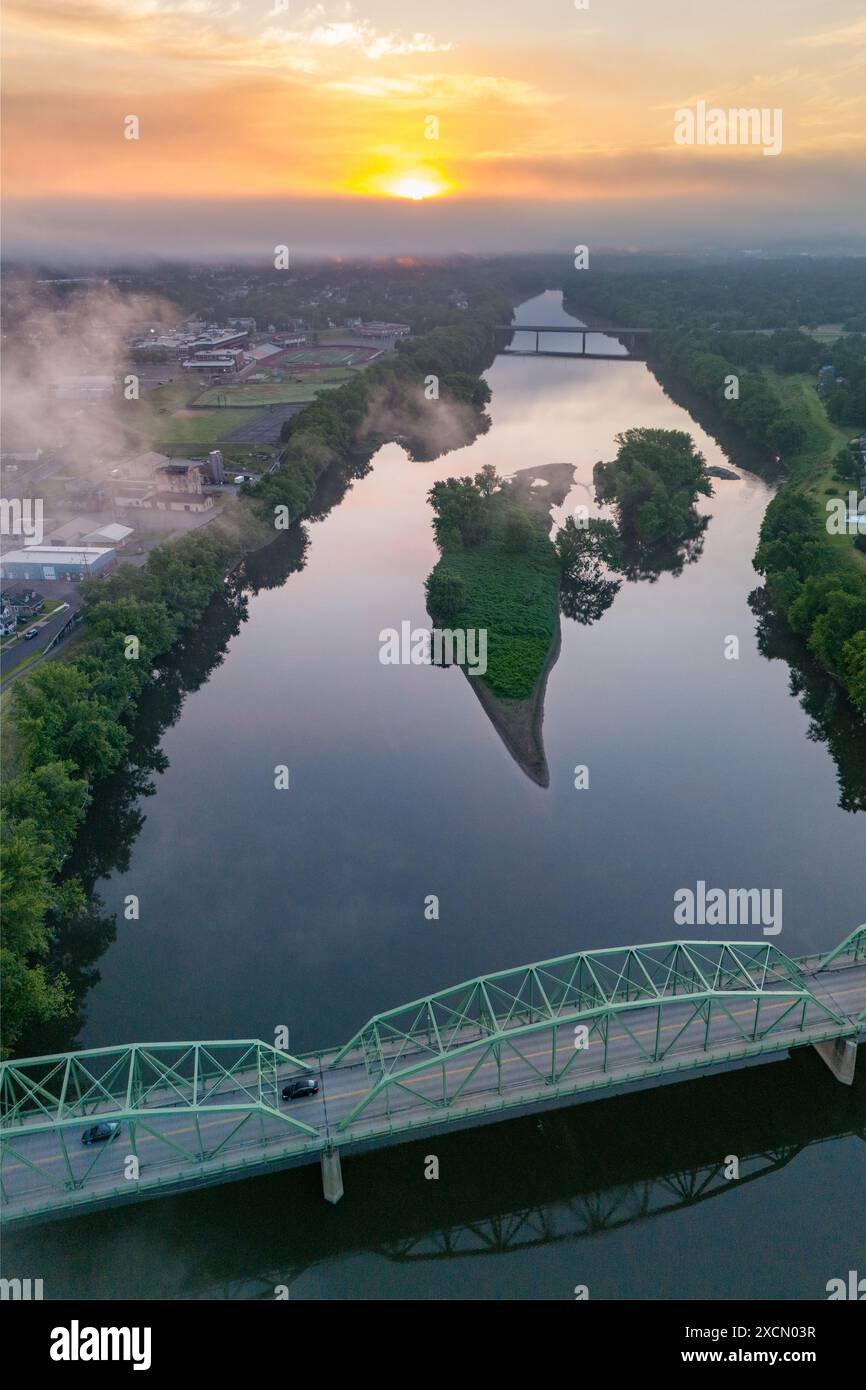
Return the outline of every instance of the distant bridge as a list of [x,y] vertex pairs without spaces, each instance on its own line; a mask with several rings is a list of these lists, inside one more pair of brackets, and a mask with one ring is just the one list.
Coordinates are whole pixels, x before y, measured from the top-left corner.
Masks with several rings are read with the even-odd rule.
[[[672,942],[582,952],[475,979],[377,1015],[341,1048],[296,1057],[258,1040],[138,1044],[4,1062],[0,1070],[0,1201],[6,1222],[76,1213],[138,1198],[174,1193],[321,1159],[326,1198],[336,1202],[342,1194],[340,1155],[495,1119],[586,1093],[813,1045],[840,1081],[853,1080],[858,1037],[866,1033],[866,924],[826,956],[790,958],[769,942]],[[320,1092],[304,1101],[283,1103],[281,1087],[298,1076],[315,1076]],[[83,1146],[82,1129],[109,1120],[119,1127],[108,1143]]]
[[[494,327],[494,343],[504,355],[543,356],[572,358],[577,357],[595,360],[642,360],[638,351],[653,330],[644,328],[628,328],[609,326],[587,325],[561,326],[535,325],[519,323]],[[541,346],[541,336],[549,334],[566,334],[581,340],[579,349],[576,345],[560,349]],[[506,337],[515,333],[535,334],[535,346],[528,348],[506,347]],[[626,355],[611,350],[609,344],[597,342],[599,337],[618,340],[626,349]],[[596,338],[595,342],[588,347],[586,338]]]

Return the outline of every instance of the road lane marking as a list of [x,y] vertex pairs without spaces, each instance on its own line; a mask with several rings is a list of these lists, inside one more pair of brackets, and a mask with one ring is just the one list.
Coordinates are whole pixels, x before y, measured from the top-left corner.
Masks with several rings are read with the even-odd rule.
[[[166,1130],[166,1139],[145,1131],[140,1141],[167,1144],[171,1137],[196,1133],[196,1125],[186,1125]],[[511,1053],[503,1060],[503,1066],[525,1062],[532,1058],[549,1055],[552,1049],[553,1037],[551,1037],[551,1045],[518,1055]],[[361,1097],[369,1092],[370,1087],[362,1087],[355,1091],[349,1091],[328,1095],[326,1100],[331,1101]],[[229,1125],[232,1121],[232,1117],[220,1116],[210,1119],[199,1120],[198,1129],[208,1129],[220,1124]],[[458,1067],[448,1066],[446,1057],[446,1070],[449,1077],[462,1075],[471,1072],[478,1063]],[[65,1155],[61,1153],[47,1155],[33,1162],[42,1167],[49,1163],[65,1162]],[[673,1020],[661,1027],[659,1036],[663,1037],[668,1033],[676,1031],[682,1025],[682,1020]],[[754,1013],[754,1005],[729,1011],[732,1017],[745,1017]],[[656,1027],[630,1030],[634,1038],[656,1034]],[[849,985],[845,990],[837,991],[840,996],[856,993],[860,995],[863,991],[863,985]],[[4,1172],[29,1167],[26,1163],[18,1161],[4,1163]],[[572,1019],[567,1022],[554,1024],[554,1036],[558,1036],[559,1030],[566,1031],[572,1026]],[[148,1112],[144,1109],[141,1113],[142,1118],[133,1122],[140,1126],[147,1123]],[[432,1055],[429,1063],[431,1067],[443,1065],[441,1059]],[[613,1084],[615,1084],[615,1074],[609,1071],[606,1073],[602,1070],[593,1074],[602,1076],[611,1075]],[[684,1011],[690,1006],[690,1002],[685,998],[681,1003]],[[317,1102],[324,1110],[325,1093],[323,1087],[322,1100]],[[784,1005],[781,1000],[776,1007],[778,1012]],[[320,1068],[319,1073],[324,1084],[324,1073]],[[179,1164],[190,1160],[178,1159]],[[227,1095],[238,1094],[237,1090]],[[507,1033],[503,1040],[507,1042]],[[238,1147],[255,1147],[242,1145]],[[101,1112],[108,1115],[112,1112]],[[76,1156],[72,1154],[71,1161]],[[785,1045],[781,1044],[779,1050]],[[358,1064],[353,1064],[352,1069]],[[115,1147],[113,1142],[110,1147]]]

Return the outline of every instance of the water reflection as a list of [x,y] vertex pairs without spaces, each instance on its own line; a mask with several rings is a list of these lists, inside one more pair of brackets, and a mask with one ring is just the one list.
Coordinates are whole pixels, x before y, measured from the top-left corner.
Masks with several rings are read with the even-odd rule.
[[[601,573],[604,586],[574,596],[547,699],[548,791],[517,772],[458,673],[381,667],[376,656],[379,629],[425,615],[423,581],[434,560],[426,493],[439,476],[573,457],[578,479],[565,507],[586,498],[594,463],[635,420],[688,427],[640,364],[499,361],[492,371],[494,428],[446,466],[412,463],[394,445],[323,480],[313,520],[251,558],[176,653],[143,706],[127,768],[99,790],[73,864],[104,899],[60,933],[55,951],[78,989],[77,1014],[52,1036],[27,1039],[26,1052],[156,1037],[261,1036],[286,1020],[297,1052],[350,1036],[371,1013],[477,974],[578,949],[671,935],[671,891],[698,878],[725,883],[780,882],[785,888],[785,947],[793,953],[835,942],[860,919],[862,836],[847,814],[865,807],[863,723],[797,640],[746,606],[752,547],[769,490],[752,475],[718,486],[699,564],[632,561],[636,579]],[[547,1113],[518,1123],[436,1138],[444,1179],[423,1181],[424,1144],[347,1159],[347,1202],[324,1212],[315,1167],[7,1237],[7,1275],[51,1268],[51,1293],[93,1297],[270,1296],[276,1282],[291,1282],[293,1297],[568,1297],[581,1274],[599,1297],[821,1297],[825,1279],[853,1267],[866,1232],[851,1195],[862,1145],[864,1061],[854,1090],[836,1086],[811,1054],[760,1070]],[[271,768],[284,755],[292,762],[293,795],[275,804]],[[734,1151],[756,1177],[722,1187],[717,1164]],[[131,929],[122,919],[124,894],[146,893],[146,919]],[[443,917],[433,930],[422,921],[423,894],[443,891]],[[592,792],[574,791],[575,762],[592,763]],[[742,661],[722,661],[722,636],[740,633]],[[491,1257],[438,1258],[473,1246]]]
[[93,798],[71,854],[64,866],[64,877],[79,879],[88,898],[83,913],[55,922],[49,969],[65,973],[72,987],[73,1006],[70,1014],[24,1033],[16,1049],[18,1056],[39,1055],[72,1049],[84,1025],[86,995],[101,981],[97,960],[117,938],[117,912],[105,912],[103,900],[94,885],[112,874],[128,872],[134,844],[145,824],[145,801],[156,794],[156,778],[166,771],[170,763],[159,745],[167,729],[178,722],[186,697],[202,687],[222,662],[231,639],[237,634],[247,615],[246,583],[235,576],[212,601],[199,624],[188,629],[159,668],[159,676],[142,700],[123,763],[115,773],[95,786]]
[[[516,798],[465,706],[475,706],[464,686],[458,695],[438,671],[429,693],[371,676],[355,634],[369,626],[371,649],[384,612],[380,606],[395,591],[399,618],[421,603],[433,547],[404,539],[410,515],[429,545],[429,513],[422,498],[440,472],[379,455],[375,481],[369,457],[322,477],[310,524],[282,534],[249,559],[160,671],[162,677],[143,703],[125,766],[98,790],[67,872],[78,875],[91,895],[87,913],[61,926],[53,960],[73,980],[75,1011],[52,1028],[22,1039],[22,1055],[72,1047],[88,1025],[85,999],[101,982],[100,958],[111,951],[122,966],[91,1044],[190,1033],[189,996],[175,976],[141,988],[147,961],[138,958],[130,932],[118,933],[118,902],[145,883],[164,903],[158,935],[164,951],[176,949],[177,920],[198,968],[210,969],[216,1009],[224,1008],[224,1031],[255,1034],[284,1004],[264,1002],[272,971],[257,972],[246,996],[233,990],[238,945],[228,919],[244,915],[253,902],[265,923],[262,948],[277,959],[300,950],[308,966],[337,973],[345,966],[344,1012],[310,1027],[304,1045],[325,1045],[357,1026],[359,1016],[451,980],[539,955],[603,944],[635,933],[641,887],[633,904],[613,867],[604,869],[615,851],[615,832],[629,813],[639,766],[648,785],[664,786],[664,767],[654,763],[652,734],[641,733],[646,701],[637,684],[629,704],[619,696],[635,681],[631,650],[642,650],[641,680],[661,683],[665,696],[655,701],[654,720],[680,701],[677,737],[691,758],[704,757],[706,704],[715,698],[705,678],[686,685],[654,627],[655,653],[641,645],[655,620],[645,600],[632,614],[627,611],[644,580],[662,584],[686,571],[707,572],[703,589],[689,597],[685,585],[657,596],[666,624],[681,624],[683,652],[702,640],[701,607],[746,592],[731,557],[748,569],[749,540],[725,517],[725,489],[745,484],[719,484],[718,519],[709,530],[698,516],[695,533],[681,547],[655,553],[625,551],[619,572],[594,571],[584,583],[563,589],[564,641],[550,698],[559,699],[552,734],[557,758],[571,768],[577,700],[583,700],[581,738],[603,731],[612,700],[618,702],[617,740],[631,739],[623,780],[609,787],[618,811],[597,813],[582,828],[586,861],[574,862],[572,814],[551,786],[545,813]],[[571,502],[589,495],[592,461],[619,429],[635,422],[616,410],[628,409],[639,365],[605,364],[590,391],[580,375],[593,369],[582,363],[502,363],[508,378],[496,380],[497,430],[476,442],[456,471],[470,471],[494,460],[504,471],[527,458],[527,440],[538,435],[544,421],[566,449],[588,434]],[[790,689],[810,719],[808,737],[832,755],[839,785],[839,807],[851,813],[866,808],[866,731],[840,689],[811,660],[799,640],[756,609],[758,650],[768,661],[785,660],[791,671]],[[417,890],[413,856],[433,856],[439,874],[453,874],[455,864],[481,865],[494,902],[499,882],[504,900],[490,911],[492,943],[474,903],[477,869],[453,897],[465,903],[466,918],[441,937],[441,956],[426,942],[428,977],[416,978],[417,957],[405,960],[392,941],[361,1003],[348,979],[386,919],[405,932],[406,895]],[[243,754],[213,786],[224,799],[221,825],[198,794],[162,804],[159,841],[137,857],[155,789],[168,768],[164,734],[180,722],[185,704],[225,664],[233,679],[214,700],[219,759],[237,742]],[[309,789],[322,798],[307,811],[309,834],[288,824],[273,847],[261,826],[249,769],[260,753],[240,727],[241,709],[253,701],[265,731],[302,729],[309,741],[323,723],[339,740],[340,752],[332,771],[325,744],[315,743]],[[224,662],[230,645],[246,626],[251,598],[275,593],[287,584],[286,603],[259,621],[276,626],[276,640],[269,629],[265,642],[294,649],[300,641],[294,703],[288,708],[275,690],[285,669],[275,672],[261,646],[253,660],[265,661],[259,684],[251,690],[246,667],[250,657]],[[551,784],[539,718],[532,712],[507,747],[537,787]],[[670,854],[690,833],[676,817],[677,785],[656,799],[668,807],[652,831],[634,803],[649,858]],[[203,887],[191,917],[175,886],[189,880],[187,833],[193,820],[210,819],[202,858],[192,875]],[[784,705],[754,701],[754,751],[785,716]],[[592,911],[580,942],[575,939],[570,864],[579,872],[581,901],[591,901]],[[568,640],[612,632],[604,647],[596,646],[588,663],[570,654]],[[804,861],[792,825],[780,831],[785,873]],[[786,757],[792,779],[809,777],[798,744],[804,741],[795,727]],[[732,840],[732,863],[743,853],[723,815],[696,834]],[[821,918],[828,944],[852,926],[850,915]],[[442,803],[429,811],[417,789],[445,778]],[[759,840],[767,825],[757,794],[752,829],[741,833],[751,843]],[[394,845],[410,844],[406,883],[394,867]],[[469,837],[454,803],[476,806],[476,828]],[[695,564],[708,534],[717,548],[711,567]],[[520,883],[508,884],[502,858],[522,864]],[[335,880],[329,835],[339,835],[340,875]],[[808,815],[811,845],[822,800],[816,793]],[[284,857],[292,864],[290,909],[287,919]],[[227,914],[221,939],[211,929],[217,907]],[[624,407],[617,393],[615,373],[628,374]],[[525,923],[552,923],[542,943]],[[248,869],[235,860],[239,836],[247,846]],[[192,752],[199,762],[215,755],[206,742]],[[418,761],[418,744],[430,743],[430,762]],[[309,585],[296,602],[290,580]],[[598,697],[585,687],[588,673],[599,683]],[[737,631],[726,612],[720,632]],[[828,841],[839,841],[839,828],[826,827]],[[188,747],[196,721],[186,721]],[[331,623],[341,622],[336,648]],[[749,738],[749,728],[737,728],[737,739]]]
[[759,650],[769,661],[778,660],[787,662],[790,668],[789,688],[792,696],[798,699],[809,720],[808,738],[813,742],[826,745],[836,765],[839,790],[839,808],[849,812],[866,811],[866,723],[853,706],[843,689],[811,655],[804,642],[767,607],[764,590],[759,588],[750,595],[750,605],[757,618],[756,628]]
[[[849,1151],[853,1138],[862,1182],[866,1135],[866,1071],[862,1068],[852,1089],[837,1086],[811,1049],[771,1064],[583,1104],[343,1161],[347,1195],[334,1213],[322,1204],[316,1168],[293,1170],[254,1181],[41,1227],[6,1237],[5,1270],[8,1277],[33,1268],[51,1270],[49,1297],[114,1298],[272,1299],[281,1285],[295,1298],[341,1296],[330,1281],[341,1262],[366,1255],[364,1293],[371,1298],[424,1296],[428,1267],[459,1260],[471,1266],[472,1297],[568,1297],[576,1275],[590,1284],[592,1297],[633,1298],[640,1268],[609,1260],[619,1234],[651,1224],[661,1228],[652,1242],[665,1241],[667,1297],[694,1297],[693,1233],[702,1230],[702,1268],[708,1271],[707,1297],[730,1297],[723,1251],[738,1213],[753,1209],[749,1189],[767,1189],[756,1201],[767,1219],[780,1174],[806,1161],[809,1149]],[[779,1297],[770,1261],[751,1258],[767,1235],[757,1221],[752,1240],[743,1238],[738,1297]],[[793,1297],[820,1297],[832,1270],[799,1251],[790,1271]],[[854,1255],[863,1234],[863,1210],[852,1207],[847,1229],[834,1232],[841,1260]],[[114,1252],[119,1241],[128,1253],[146,1246],[148,1260],[129,1259],[119,1282]],[[440,1181],[425,1182],[422,1176],[431,1144],[440,1161]],[[833,1170],[823,1161],[824,1203],[836,1195]],[[739,1178],[730,1178],[729,1155],[739,1158]],[[774,1238],[783,1247],[786,1233],[776,1223]]]

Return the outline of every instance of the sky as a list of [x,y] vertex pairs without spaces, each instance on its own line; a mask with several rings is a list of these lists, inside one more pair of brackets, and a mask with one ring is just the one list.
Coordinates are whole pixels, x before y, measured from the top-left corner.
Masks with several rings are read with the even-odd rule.
[[[4,226],[6,255],[56,260],[177,254],[205,259],[268,255],[279,242],[298,253],[373,254],[399,251],[556,250],[592,243],[621,247],[760,245],[776,240],[862,237],[866,219],[866,15],[860,0],[506,0],[356,0],[308,5],[299,0],[4,0]],[[756,108],[778,123],[779,153],[765,154],[767,139],[743,145],[676,141],[677,113],[702,103],[709,109]]]

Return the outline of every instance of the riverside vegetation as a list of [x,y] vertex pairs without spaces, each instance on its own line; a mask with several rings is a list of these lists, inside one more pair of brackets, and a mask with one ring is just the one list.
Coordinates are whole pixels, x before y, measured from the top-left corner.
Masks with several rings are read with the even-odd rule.
[[[513,304],[538,287],[527,268],[517,267],[496,277],[486,267],[478,273],[471,316],[454,312],[451,323],[414,340],[299,413],[284,432],[285,452],[276,471],[243,488],[244,501],[205,529],[154,549],[141,569],[122,564],[109,578],[84,583],[83,638],[73,649],[18,679],[12,691],[10,736],[15,766],[6,781],[2,825],[2,1052],[7,1056],[26,1029],[71,1013],[72,991],[64,971],[48,964],[58,921],[68,921],[86,909],[82,883],[63,872],[97,783],[122,767],[136,713],[145,690],[160,679],[160,663],[194,631],[215,594],[225,589],[227,575],[242,559],[274,538],[275,508],[284,508],[290,523],[307,516],[324,473],[335,465],[350,474],[363,468],[364,456],[386,438],[413,435],[417,453],[425,448],[425,423],[434,430],[441,405],[464,431],[484,428],[483,406],[490,394],[480,375],[493,358],[493,325],[510,320]],[[425,401],[424,386],[431,375],[438,377],[439,401],[430,401],[428,419],[414,420]],[[129,636],[138,642],[132,659]]]
[[[656,329],[649,341],[648,363],[664,387],[675,394],[681,382],[708,403],[718,421],[729,423],[788,470],[788,480],[767,508],[753,564],[766,585],[761,598],[804,639],[812,653],[845,688],[856,709],[866,714],[866,536],[829,533],[825,502],[858,488],[864,470],[855,439],[866,431],[866,265],[860,261],[817,262],[798,260],[771,265],[723,265],[707,268],[656,266],[637,272],[625,269],[571,277],[565,291],[567,307],[576,315],[595,314]],[[818,367],[830,367],[828,387],[818,390]],[[820,323],[832,325],[818,336]]]

